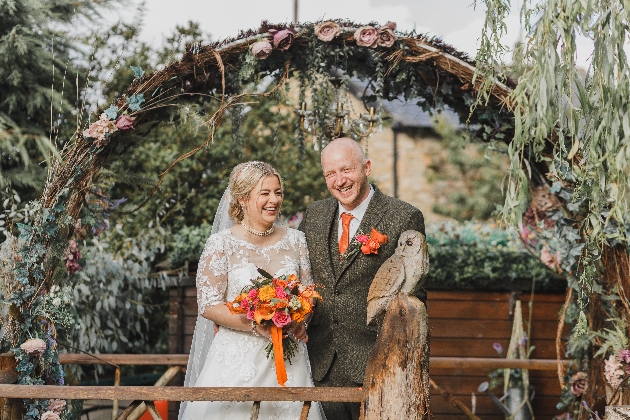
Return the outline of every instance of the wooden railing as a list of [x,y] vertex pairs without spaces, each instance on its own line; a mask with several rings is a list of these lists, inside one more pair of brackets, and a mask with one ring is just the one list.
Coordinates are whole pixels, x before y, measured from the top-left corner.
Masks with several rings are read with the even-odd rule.
[[[369,361],[364,388],[278,388],[218,388],[165,386],[188,364],[188,354],[100,354],[96,355],[78,354],[59,354],[61,364],[101,364],[113,365],[116,369],[114,386],[54,386],[0,385],[0,399],[49,399],[47,398],[110,400],[114,402],[113,419],[135,419],[148,410],[155,420],[161,418],[152,401],[253,401],[251,420],[257,419],[261,401],[299,401],[304,403],[300,419],[306,420],[311,402],[361,402],[361,416],[367,420],[386,418],[395,418],[388,414],[389,407],[393,407],[400,412],[401,406],[408,405],[408,413],[414,413],[403,418],[429,419],[428,390],[428,353],[426,321],[426,308],[416,299],[400,295],[392,304],[384,321],[383,329],[389,328],[392,334],[381,334]],[[468,368],[493,370],[499,368],[514,368],[534,370],[558,370],[557,360],[536,359],[514,360],[491,358],[432,357],[430,361],[430,368]],[[121,365],[163,365],[170,366],[154,386],[120,386],[120,369]],[[398,381],[408,383],[410,377],[415,380],[416,387],[413,392],[399,393],[395,386]],[[131,404],[118,416],[117,400],[132,400]],[[403,368],[405,377],[401,380],[399,367],[397,372],[389,366],[393,363]],[[5,417],[11,420],[18,417]],[[3,414],[0,420],[6,420]]]

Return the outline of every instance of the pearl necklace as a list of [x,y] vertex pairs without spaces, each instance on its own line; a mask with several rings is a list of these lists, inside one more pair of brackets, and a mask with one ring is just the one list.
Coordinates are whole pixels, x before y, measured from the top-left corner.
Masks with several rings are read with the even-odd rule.
[[242,221],[241,224],[245,230],[252,234],[263,237],[267,236],[274,232],[275,228],[273,224],[268,230],[264,231],[258,231],[253,229],[246,225],[244,221]]

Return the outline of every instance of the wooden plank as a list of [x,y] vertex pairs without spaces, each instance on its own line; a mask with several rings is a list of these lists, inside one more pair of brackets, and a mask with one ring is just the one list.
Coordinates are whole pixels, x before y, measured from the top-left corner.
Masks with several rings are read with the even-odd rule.
[[[499,342],[506,349],[508,345],[508,339],[503,340],[499,339],[485,339],[481,338],[465,339],[455,337],[451,338],[436,338],[431,340],[431,358],[438,357],[452,357],[473,358],[477,357],[494,358],[497,354],[493,347],[494,342]],[[532,358],[541,359],[554,359],[556,356],[555,341],[551,340],[538,340],[533,343],[536,347],[532,353]]]
[[[470,397],[472,393],[477,393],[478,388],[481,383],[488,380],[488,376],[478,376],[474,377],[468,376],[453,376],[431,375],[431,379],[443,389],[447,391],[451,394],[465,399]],[[559,397],[561,393],[557,377],[553,380],[548,378],[530,378],[531,385],[534,386],[537,395],[543,395],[549,397],[554,396]],[[496,393],[502,393],[502,388],[492,391]]]
[[41,398],[110,400],[119,399],[146,401],[162,400],[171,401],[302,401],[351,402],[362,402],[365,398],[365,393],[361,388],[321,387],[257,387],[251,388],[235,387],[168,387],[134,386],[107,387],[101,386],[60,386],[38,385],[0,385],[0,397],[7,398]]
[[[430,324],[433,319],[441,318],[446,319],[495,320],[504,319],[509,319],[509,302],[492,302],[494,301],[482,302],[446,301],[428,301],[427,306]],[[561,303],[555,304],[538,304],[534,303],[532,318],[533,321],[556,321],[558,318],[558,313],[561,307]],[[523,305],[523,317],[526,321],[529,317],[526,304]]]
[[[89,355],[80,353],[81,354],[59,354],[59,362],[62,364],[79,364],[83,365],[102,364],[110,363],[120,365],[173,365],[186,366],[188,361],[189,354],[95,354],[96,358]],[[131,398],[123,398],[128,400]]]
[[[525,368],[538,371],[556,371],[556,359],[527,359],[523,360],[517,359],[512,360],[500,358],[476,358],[454,357],[431,357],[430,362],[431,374],[436,369],[461,370],[465,369],[474,370],[480,370],[502,368]],[[187,366],[189,354],[97,354],[98,360],[86,354],[59,354],[59,361],[63,364],[104,364],[109,363],[121,365],[160,365]],[[569,361],[562,362],[568,367]],[[556,374],[550,374],[551,378]]]
[[[472,338],[498,338],[509,339],[512,328],[512,321],[508,320],[488,320],[481,322],[479,320],[459,319],[438,319],[431,319],[429,324],[432,331],[431,338],[451,337]],[[551,339],[555,340],[556,335],[557,321],[536,321],[532,328],[532,340],[539,339]]]
[[[500,368],[514,368],[536,370],[546,370],[557,371],[557,362],[554,360],[530,359],[518,359],[488,358],[471,358],[449,357],[432,357],[429,364],[430,368],[453,369],[463,368],[492,370]],[[569,364],[569,360],[562,363],[567,367]]]
[[[473,301],[509,301],[510,292],[476,291],[448,290],[427,290],[427,307],[435,300]],[[534,296],[534,305],[538,302],[556,302],[563,303],[565,299],[564,293],[536,293]],[[520,297],[525,307],[525,302],[529,302],[530,293],[522,293]]]

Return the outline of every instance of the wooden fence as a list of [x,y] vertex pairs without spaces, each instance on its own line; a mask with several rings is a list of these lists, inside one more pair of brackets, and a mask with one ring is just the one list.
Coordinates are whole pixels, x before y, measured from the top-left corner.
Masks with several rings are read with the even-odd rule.
[[[252,419],[257,418],[257,409],[261,401],[305,401],[301,418],[306,418],[311,401],[336,402],[342,401],[359,402],[368,407],[363,416],[367,419],[396,418],[387,415],[387,407],[400,407],[403,393],[394,392],[387,397],[384,384],[389,381],[389,390],[397,391],[391,385],[392,376],[389,365],[394,336],[398,341],[395,348],[410,348],[406,353],[399,353],[398,357],[416,354],[428,355],[422,332],[426,333],[426,309],[424,313],[424,330],[420,326],[424,305],[409,307],[408,299],[398,303],[397,310],[390,310],[385,321],[390,323],[392,334],[381,334],[371,358],[366,377],[365,389],[357,388],[189,388],[164,386],[187,364],[188,354],[148,355],[97,355],[98,358],[83,354],[60,354],[60,362],[64,364],[116,364],[118,379],[120,365],[166,365],[170,367],[154,387],[141,387],[118,386],[108,387],[99,386],[95,387],[78,386],[74,387],[7,385],[0,385],[0,397],[5,399],[44,398],[116,400],[134,400],[132,404],[115,418],[137,418],[147,409],[156,418],[160,417],[152,403],[157,400],[176,401],[253,401]],[[557,360],[549,359],[510,360],[494,358],[473,358],[432,356],[430,362],[430,371],[441,371],[476,370],[487,371],[500,368],[520,368],[545,373],[553,377],[557,369]],[[417,398],[406,406],[416,414],[412,418],[424,419],[428,417],[428,367],[422,364],[423,356],[414,360],[403,360],[410,377],[416,381],[417,390],[412,394]],[[432,402],[439,406],[449,406],[454,414],[452,418],[476,418],[458,396],[441,389],[440,378],[437,374],[432,383],[434,391]],[[399,317],[405,315],[408,320],[390,319],[394,315]],[[0,419],[5,420],[20,418],[3,415]],[[400,337],[406,342],[401,346]],[[403,398],[410,399],[408,394]]]

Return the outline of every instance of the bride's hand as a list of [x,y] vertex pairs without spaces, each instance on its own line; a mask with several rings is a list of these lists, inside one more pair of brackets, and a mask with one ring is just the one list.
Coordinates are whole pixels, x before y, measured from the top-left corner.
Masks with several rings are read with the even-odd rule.
[[305,324],[302,322],[291,321],[293,322],[282,329],[286,332],[290,332],[294,336],[297,341],[302,341],[307,344],[308,340],[308,337]]
[[271,340],[271,326],[269,325],[260,325],[258,323],[255,327],[257,333],[266,338],[270,340]]

